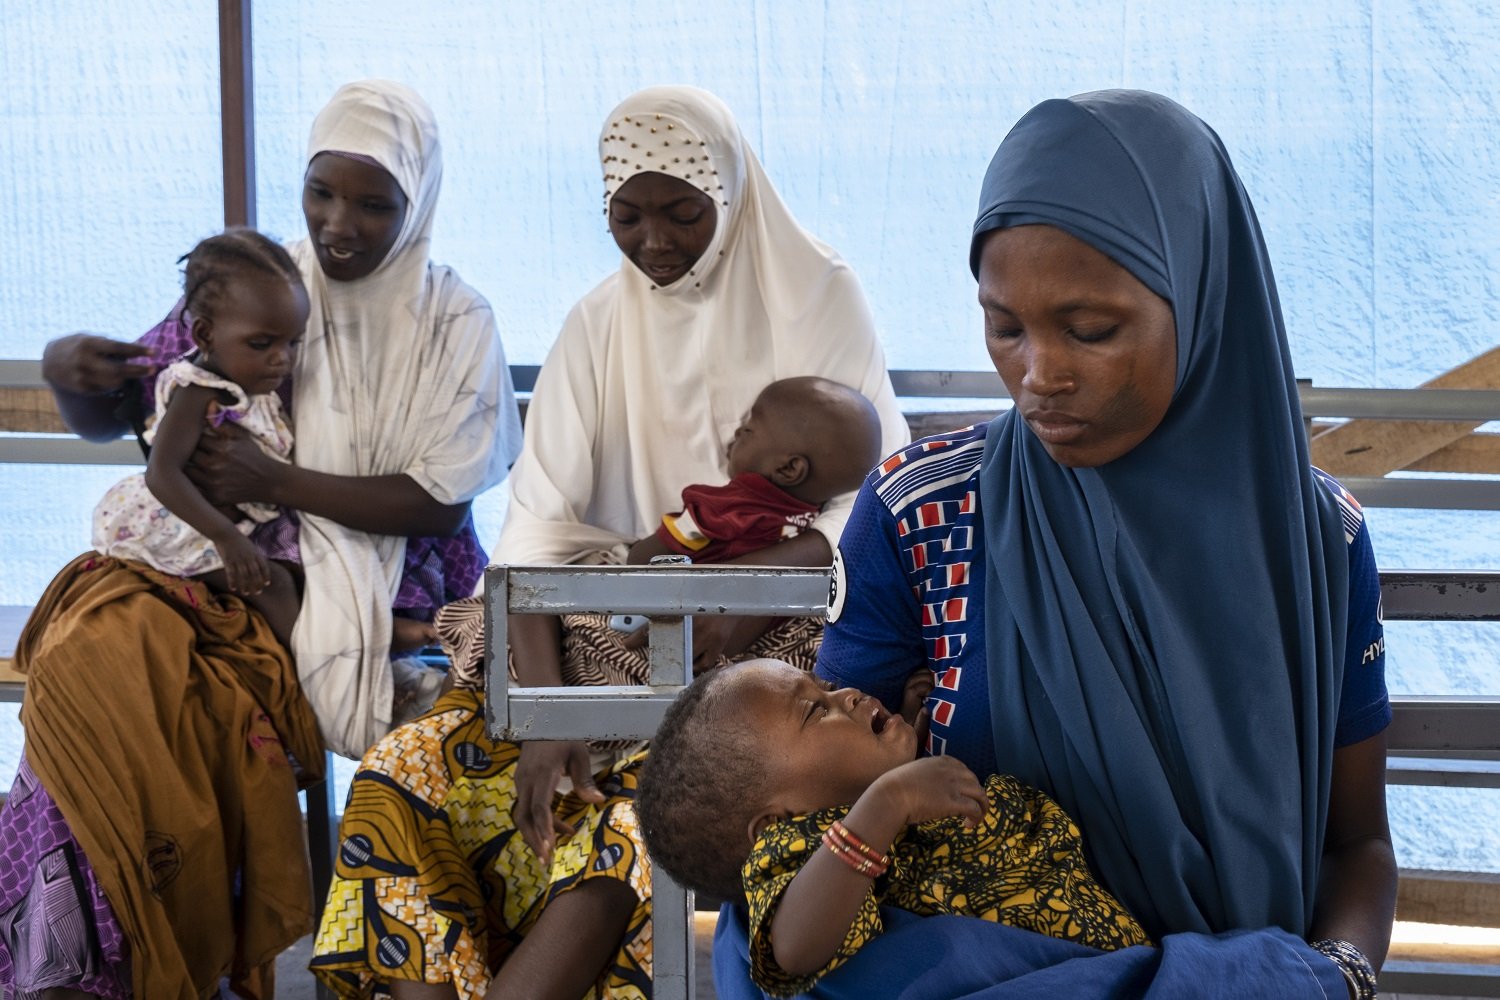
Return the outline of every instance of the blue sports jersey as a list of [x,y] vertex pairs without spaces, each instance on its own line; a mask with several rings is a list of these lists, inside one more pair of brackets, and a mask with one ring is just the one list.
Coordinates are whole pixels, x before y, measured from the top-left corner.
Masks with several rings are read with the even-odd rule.
[[[934,670],[937,684],[927,703],[931,716],[929,751],[958,757],[980,775],[996,772],[990,720],[983,617],[985,583],[983,537],[978,506],[979,474],[988,423],[917,441],[880,464],[863,485],[839,545],[829,619],[816,670],[828,680],[872,693],[890,709],[898,709],[906,679],[922,665]],[[1347,746],[1375,735],[1389,724],[1391,713],[1384,675],[1384,644],[1378,573],[1361,507],[1330,475],[1314,470],[1340,504],[1349,551],[1349,612],[1346,659],[1335,737],[1336,746]]]

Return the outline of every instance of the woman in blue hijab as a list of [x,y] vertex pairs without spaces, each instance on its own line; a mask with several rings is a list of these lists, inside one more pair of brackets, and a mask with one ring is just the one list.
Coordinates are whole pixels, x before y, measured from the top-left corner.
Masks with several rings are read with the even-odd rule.
[[[1072,995],[1202,997],[1233,968],[1236,997],[1369,995],[1389,942],[1397,877],[1386,819],[1383,732],[1388,722],[1377,572],[1359,504],[1310,463],[1269,257],[1250,201],[1217,135],[1191,113],[1155,93],[1106,91],[1038,104],[1004,139],[984,179],[971,250],[989,352],[1016,405],[991,423],[919,442],[886,460],[868,479],[840,544],[838,595],[817,669],[827,679],[873,692],[894,709],[913,670],[933,669],[931,752],[956,755],[978,773],[1009,772],[1051,793],[1079,823],[1095,870],[1162,946],[1097,956],[964,918],[894,919],[887,934],[821,985],[829,995],[898,994],[910,982],[925,996],[1028,996],[1056,984]],[[721,996],[749,996],[738,977],[736,913],[722,923],[716,961]]]

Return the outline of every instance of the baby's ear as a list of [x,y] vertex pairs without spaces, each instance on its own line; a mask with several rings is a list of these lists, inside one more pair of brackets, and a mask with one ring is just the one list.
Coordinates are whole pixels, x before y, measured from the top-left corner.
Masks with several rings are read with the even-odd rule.
[[208,317],[195,316],[192,320],[190,331],[193,342],[200,351],[210,350],[212,322]]
[[747,831],[750,844],[752,848],[759,839],[765,828],[773,821],[790,818],[792,814],[784,810],[778,810],[771,806],[751,819]]
[[785,488],[798,486],[805,482],[811,474],[811,463],[807,455],[801,454],[787,454],[780,459],[769,478],[778,487]]

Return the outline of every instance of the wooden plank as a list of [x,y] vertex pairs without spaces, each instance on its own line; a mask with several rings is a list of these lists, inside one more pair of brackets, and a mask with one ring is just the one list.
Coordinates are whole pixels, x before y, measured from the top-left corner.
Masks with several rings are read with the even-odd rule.
[[[1471,433],[1480,423],[1467,422],[1353,420],[1318,435],[1311,441],[1312,463],[1336,476],[1382,476],[1420,461]],[[1500,387],[1500,348],[1495,348],[1423,384],[1420,388],[1473,389]]]
[[1500,873],[1487,873],[1407,869],[1400,872],[1397,906],[1397,919],[1404,921],[1493,928],[1500,928]]
[[1406,466],[1406,470],[1414,471],[1471,474],[1500,474],[1500,433],[1473,433],[1442,448],[1422,459]]
[[49,390],[43,387],[0,387],[0,431],[28,433],[68,433]]

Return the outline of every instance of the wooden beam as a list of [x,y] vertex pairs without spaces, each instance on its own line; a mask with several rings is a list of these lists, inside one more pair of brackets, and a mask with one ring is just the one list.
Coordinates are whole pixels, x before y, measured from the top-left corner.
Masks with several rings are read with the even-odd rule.
[[219,0],[219,34],[222,152],[224,188],[224,220],[226,226],[256,225],[253,107],[253,63],[251,39],[251,0]]
[[[1335,476],[1383,476],[1393,471],[1410,467],[1468,435],[1481,424],[1474,422],[1353,420],[1321,433],[1311,440],[1312,463]],[[1500,387],[1500,348],[1495,348],[1423,384],[1420,388],[1473,389]]]
[[1413,471],[1476,474],[1500,474],[1500,434],[1490,433],[1473,433],[1434,452],[1425,458],[1406,466],[1405,469]]
[[70,434],[61,418],[50,390],[42,387],[0,387],[0,432]]
[[1396,915],[1398,920],[1464,926],[1500,928],[1500,874],[1491,873],[1426,870],[1402,870],[1400,874]]

